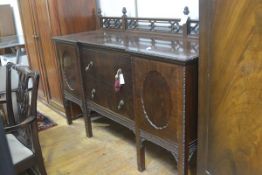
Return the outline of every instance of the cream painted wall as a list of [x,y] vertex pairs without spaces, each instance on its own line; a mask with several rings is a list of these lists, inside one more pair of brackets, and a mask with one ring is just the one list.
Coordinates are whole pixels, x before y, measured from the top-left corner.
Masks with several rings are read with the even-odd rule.
[[189,7],[190,14],[189,15],[191,19],[199,19],[199,0],[97,0],[98,4],[100,7],[104,16],[121,16],[122,14],[122,7],[126,7],[127,9],[127,16],[134,17],[138,16],[139,17],[145,17],[168,18],[179,18],[184,15],[183,14],[183,10],[185,6]]

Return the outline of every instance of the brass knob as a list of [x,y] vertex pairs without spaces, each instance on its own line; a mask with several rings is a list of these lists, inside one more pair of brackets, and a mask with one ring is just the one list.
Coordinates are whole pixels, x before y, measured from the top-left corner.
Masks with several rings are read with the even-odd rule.
[[94,64],[93,61],[90,61],[88,65],[85,67],[85,71],[88,71],[93,65]]
[[91,99],[94,99],[95,97],[96,90],[94,89],[92,89],[91,92]]
[[121,107],[123,107],[125,103],[124,104],[124,100],[120,100],[117,108],[119,110],[123,108]]

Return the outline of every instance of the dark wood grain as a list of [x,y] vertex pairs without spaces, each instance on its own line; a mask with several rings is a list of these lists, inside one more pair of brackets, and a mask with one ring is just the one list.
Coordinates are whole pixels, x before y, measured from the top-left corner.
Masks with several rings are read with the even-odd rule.
[[144,114],[146,111],[146,120],[154,126],[154,128],[166,128],[168,125],[171,109],[172,104],[170,90],[167,80],[157,71],[153,70],[149,72],[148,71],[146,77],[138,76],[145,80],[144,81],[138,80],[139,81],[143,82],[141,93],[141,100],[143,108]]
[[199,102],[199,142],[198,165],[198,174],[219,175],[230,175],[234,174],[241,175],[258,175],[262,174],[261,162],[262,162],[261,152],[262,140],[262,121],[261,117],[262,111],[261,105],[262,69],[262,49],[261,45],[262,29],[262,1],[251,1],[245,0],[241,1],[233,0],[229,1],[223,0],[216,1],[200,0],[200,19],[201,23],[200,38],[200,74],[199,79],[200,85],[199,93],[200,97]]
[[84,32],[96,29],[95,20],[95,6],[96,8],[95,0],[80,0],[76,1],[66,0],[47,0],[49,9],[50,22],[52,26],[52,36],[64,35],[72,33],[83,32]]

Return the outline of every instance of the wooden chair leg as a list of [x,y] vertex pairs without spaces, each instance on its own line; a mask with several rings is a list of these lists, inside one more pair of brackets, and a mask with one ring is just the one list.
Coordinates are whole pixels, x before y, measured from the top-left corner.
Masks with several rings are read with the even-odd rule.
[[38,170],[41,175],[47,175],[47,174],[44,164],[43,157],[41,156],[40,158],[39,156],[37,162],[38,160],[37,165]]
[[86,114],[86,112],[83,112],[84,121],[85,121],[86,136],[90,138],[91,137],[93,136],[92,130],[91,115],[91,110],[88,110]]
[[72,123],[72,119],[71,106],[71,102],[69,100],[65,99],[64,100],[64,105],[67,121],[68,125],[71,125]]
[[37,123],[35,122],[32,127],[33,135],[33,144],[35,148],[34,147],[36,156],[36,162],[35,162],[38,169],[41,175],[47,175],[44,163],[44,159],[43,158],[41,146],[40,144],[38,135],[37,130]]
[[142,140],[139,134],[136,134],[136,142],[137,156],[137,160],[138,170],[141,172],[145,170],[145,145],[143,139]]
[[[36,170],[37,167],[35,167],[28,169],[26,172],[26,174],[30,175],[34,175],[38,173],[38,174],[41,173]],[[34,169],[33,170],[33,168],[34,168]]]

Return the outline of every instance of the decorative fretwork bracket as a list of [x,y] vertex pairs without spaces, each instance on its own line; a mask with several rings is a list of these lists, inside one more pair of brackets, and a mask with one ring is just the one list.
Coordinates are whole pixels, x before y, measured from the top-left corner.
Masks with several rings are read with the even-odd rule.
[[[141,18],[127,17],[126,12],[127,14],[127,11],[125,7],[123,7],[122,12],[123,13],[122,17],[103,17],[102,14],[101,9],[97,9],[97,28],[100,29],[108,30],[131,31],[156,32],[159,33],[173,34],[180,35],[186,37],[198,37],[199,33],[199,21],[197,20],[192,20],[188,17],[185,23],[186,24],[181,24],[181,19],[179,18],[170,19],[168,18]],[[187,17],[189,13],[189,11],[188,7],[185,7],[183,12]]]

